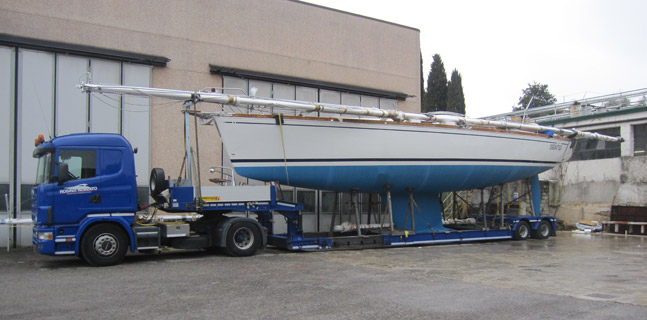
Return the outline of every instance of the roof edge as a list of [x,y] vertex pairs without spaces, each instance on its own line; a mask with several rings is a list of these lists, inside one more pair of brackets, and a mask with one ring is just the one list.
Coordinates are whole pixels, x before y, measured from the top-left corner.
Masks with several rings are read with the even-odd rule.
[[548,121],[539,122],[540,125],[551,125],[567,123],[593,119],[601,118],[619,115],[635,113],[640,112],[647,111],[647,107],[636,107],[624,109],[593,114],[583,115],[582,116],[565,118]]
[[364,94],[371,95],[383,98],[389,98],[403,101],[410,95],[399,92],[384,90],[363,87],[316,80],[289,76],[275,74],[248,70],[227,67],[210,64],[210,72],[213,74],[219,74],[241,78],[257,80],[261,80],[302,86],[315,87],[323,89],[334,90],[358,94]]
[[103,58],[125,62],[165,67],[167,63],[171,59],[161,56],[157,56],[124,51],[76,44],[25,37],[18,36],[2,33],[0,33],[0,45],[15,46],[23,48],[32,49],[83,56]]
[[313,3],[297,0],[288,0],[288,1],[297,3],[314,7],[331,11],[344,14],[349,15],[374,21],[387,24],[412,30],[419,32],[421,31],[416,28],[400,24],[379,19],[350,12],[324,6]]

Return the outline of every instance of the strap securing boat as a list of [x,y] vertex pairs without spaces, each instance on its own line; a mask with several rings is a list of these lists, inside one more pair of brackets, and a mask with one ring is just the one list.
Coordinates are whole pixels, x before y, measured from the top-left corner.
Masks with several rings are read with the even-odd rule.
[[289,174],[288,172],[287,159],[285,147],[284,133],[283,130],[284,119],[282,113],[278,113],[280,114],[275,115],[276,122],[280,129],[281,141],[284,160],[284,165],[286,177],[286,181],[287,185],[290,185]]

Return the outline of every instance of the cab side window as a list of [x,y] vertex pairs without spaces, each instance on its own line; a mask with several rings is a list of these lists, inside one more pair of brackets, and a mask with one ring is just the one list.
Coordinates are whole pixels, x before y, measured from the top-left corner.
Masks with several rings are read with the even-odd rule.
[[122,170],[123,156],[122,150],[106,149],[102,149],[101,160],[102,165],[102,169],[101,174],[104,175],[117,174]]
[[69,177],[71,180],[76,179],[82,179],[96,177],[96,151],[92,150],[83,150],[67,149],[65,150],[60,150],[59,153],[58,162],[68,163]]

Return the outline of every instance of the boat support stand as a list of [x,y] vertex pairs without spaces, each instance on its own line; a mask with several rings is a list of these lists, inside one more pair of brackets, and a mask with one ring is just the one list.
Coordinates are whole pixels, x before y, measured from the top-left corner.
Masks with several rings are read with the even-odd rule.
[[355,214],[356,223],[357,227],[356,229],[357,233],[357,236],[360,237],[362,236],[361,229],[360,224],[361,226],[361,217],[359,209],[358,200],[358,190],[356,189],[351,189],[350,194],[351,192],[351,205]]
[[[415,208],[419,208],[415,201],[413,196],[413,192],[414,188],[410,187],[407,190],[409,197],[408,210],[409,216],[411,220],[411,233],[415,233],[416,228],[415,223]],[[405,227],[406,229],[407,219],[407,215],[405,215],[404,218],[403,227]]]

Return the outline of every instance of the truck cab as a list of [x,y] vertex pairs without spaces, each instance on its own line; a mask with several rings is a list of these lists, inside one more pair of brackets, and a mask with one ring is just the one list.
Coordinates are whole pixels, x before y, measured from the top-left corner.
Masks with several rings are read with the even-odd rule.
[[[73,134],[56,138],[46,142],[41,136],[37,141],[33,156],[38,159],[36,184],[32,191],[32,219],[34,223],[34,232],[33,241],[36,249],[40,254],[56,255],[77,254],[83,250],[79,249],[81,232],[100,222],[110,221],[111,226],[98,229],[108,229],[121,228],[128,237],[132,239],[130,230],[138,208],[134,153],[130,144],[123,136],[115,134]],[[114,253],[127,249],[123,246],[115,247],[119,243],[105,236],[99,245],[105,253]]]

